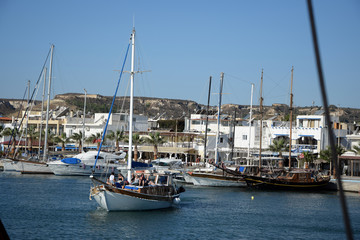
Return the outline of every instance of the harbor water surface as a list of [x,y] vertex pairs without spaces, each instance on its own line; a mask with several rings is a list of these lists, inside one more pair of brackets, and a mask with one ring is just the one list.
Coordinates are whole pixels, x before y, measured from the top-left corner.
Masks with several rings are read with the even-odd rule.
[[[186,190],[181,197],[181,203],[176,207],[164,210],[137,212],[107,212],[99,208],[95,200],[89,200],[89,189],[92,183],[88,177],[69,177],[49,175],[22,175],[18,173],[12,173],[0,172],[0,217],[10,239],[345,239],[346,236],[338,194],[334,192],[307,193],[301,192],[276,192],[252,190],[241,188],[210,188],[190,186],[185,186]],[[360,239],[360,193],[346,193],[347,201],[354,235],[354,239]]]

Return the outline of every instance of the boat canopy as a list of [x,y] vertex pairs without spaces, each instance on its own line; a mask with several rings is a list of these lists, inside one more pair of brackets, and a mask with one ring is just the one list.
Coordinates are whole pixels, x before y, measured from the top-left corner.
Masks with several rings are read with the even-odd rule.
[[81,160],[77,158],[65,158],[61,160],[63,163],[70,164],[77,164],[81,162]]

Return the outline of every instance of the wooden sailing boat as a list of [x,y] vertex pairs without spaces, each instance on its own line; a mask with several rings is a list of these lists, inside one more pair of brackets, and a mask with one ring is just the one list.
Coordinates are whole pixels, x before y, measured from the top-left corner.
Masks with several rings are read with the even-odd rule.
[[[202,186],[225,187],[245,187],[246,183],[242,177],[232,175],[220,169],[215,169],[211,172],[206,172],[188,171],[184,176],[185,180],[189,182],[191,181],[194,185]],[[216,142],[215,151],[215,164],[219,163],[219,153],[218,151],[219,137],[220,132],[219,129],[220,124],[221,106],[222,91],[223,85],[223,81],[224,73],[221,73],[220,84],[219,103],[218,107],[217,128]],[[206,151],[205,154],[206,156]]]
[[289,169],[276,173],[270,174],[260,173],[260,176],[250,175],[245,176],[245,180],[248,186],[258,188],[274,189],[295,190],[304,190],[319,189],[323,188],[327,186],[330,180],[330,176],[325,176],[313,171],[302,169],[291,169],[291,152],[292,130],[292,108],[293,96],[292,92],[293,80],[293,68],[292,66],[291,75],[291,82],[290,105],[290,128],[289,151]]
[[[180,192],[184,191],[183,187],[178,189],[170,174],[152,174],[152,177],[156,177],[147,185],[141,185],[129,182],[131,178],[132,168],[132,143],[133,121],[133,89],[134,78],[135,40],[135,28],[134,28],[131,35],[131,47],[132,51],[131,64],[131,77],[129,130],[129,146],[127,172],[127,178],[129,181],[125,180],[114,185],[98,179],[91,175],[90,177],[94,185],[90,190],[90,196],[93,197],[102,208],[108,211],[119,211],[150,210],[168,208],[180,202]],[[118,87],[117,88],[113,100],[108,119],[110,119],[112,108]],[[106,132],[107,122],[103,135],[103,139]],[[101,143],[99,151],[100,151],[102,143]],[[122,68],[121,73],[122,75],[123,70]]]

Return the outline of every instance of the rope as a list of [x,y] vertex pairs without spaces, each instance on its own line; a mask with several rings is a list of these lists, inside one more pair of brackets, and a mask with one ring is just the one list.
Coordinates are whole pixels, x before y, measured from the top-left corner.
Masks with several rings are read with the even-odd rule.
[[[307,0],[310,21],[315,54],[318,73],[319,81],[325,113],[325,116],[327,124],[331,124],[327,97],[324,78],[321,64],[320,53],[316,31],[315,21],[313,11],[312,4],[312,0]],[[332,132],[332,127],[328,126],[328,131],[332,155],[333,166],[334,165],[336,169],[336,174],[337,182],[339,189],[340,202],[342,208],[343,218],[346,230],[347,237],[349,240],[353,240],[353,237],[350,220],[347,207],[346,201],[343,190],[339,165],[339,162],[337,161],[336,150],[333,131]]]

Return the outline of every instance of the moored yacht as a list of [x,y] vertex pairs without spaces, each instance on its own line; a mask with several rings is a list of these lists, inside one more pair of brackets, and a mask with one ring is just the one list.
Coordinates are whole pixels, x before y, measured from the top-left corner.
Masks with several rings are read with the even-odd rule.
[[123,160],[126,154],[125,152],[120,155],[116,155],[111,153],[104,152],[100,152],[97,164],[95,168],[93,167],[97,156],[97,151],[89,151],[84,153],[81,153],[70,158],[65,158],[61,160],[53,161],[48,163],[49,167],[55,175],[68,175],[89,176],[93,173],[95,175],[99,175],[108,171],[106,170],[117,172],[117,168],[121,166],[121,164],[119,161]]

